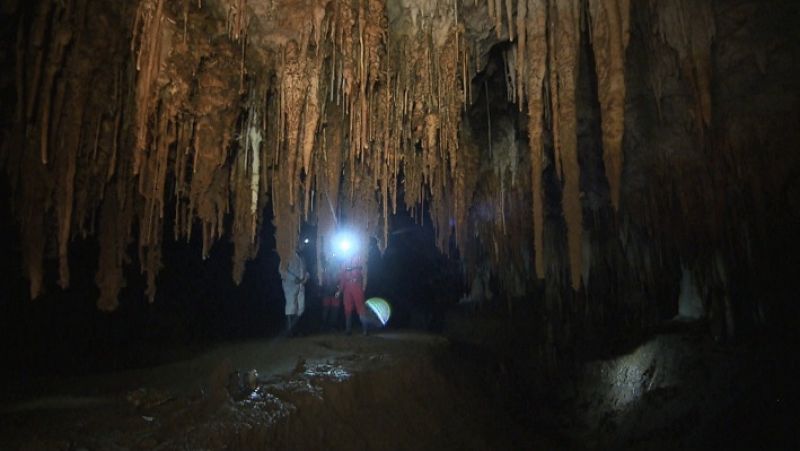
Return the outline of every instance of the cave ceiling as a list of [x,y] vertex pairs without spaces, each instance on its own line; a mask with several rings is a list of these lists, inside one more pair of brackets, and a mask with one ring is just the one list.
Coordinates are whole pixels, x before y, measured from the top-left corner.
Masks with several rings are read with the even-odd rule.
[[[540,284],[586,290],[594,274],[610,267],[643,286],[676,259],[708,269],[753,252],[747,241],[762,233],[753,220],[731,229],[725,225],[732,218],[757,214],[758,196],[780,191],[796,165],[792,159],[770,177],[746,167],[770,167],[777,151],[769,130],[796,117],[796,98],[756,84],[757,77],[785,80],[787,39],[769,31],[771,14],[756,2],[589,0],[134,0],[114,2],[75,0],[25,2],[4,0],[4,66],[5,124],[2,159],[20,232],[23,266],[33,299],[43,292],[45,260],[58,260],[58,285],[70,285],[70,242],[85,236],[99,241],[98,308],[109,311],[116,309],[127,266],[136,262],[148,281],[147,299],[155,300],[163,241],[201,238],[203,258],[220,238],[233,242],[232,278],[241,281],[247,261],[257,254],[268,205],[273,211],[278,254],[284,262],[293,251],[303,222],[316,223],[322,252],[334,228],[348,226],[386,247],[392,214],[405,207],[420,221],[432,220],[439,249],[448,254],[456,247],[468,273],[486,263],[510,294],[521,296]],[[489,97],[490,67],[502,82],[502,94]],[[696,269],[715,281],[722,270]],[[796,12],[789,3],[774,1],[787,12]],[[504,98],[501,107],[489,106],[489,99]],[[753,144],[763,149],[758,156],[746,150]],[[796,141],[796,134],[783,130],[784,139]],[[730,194],[733,186],[754,195]]]

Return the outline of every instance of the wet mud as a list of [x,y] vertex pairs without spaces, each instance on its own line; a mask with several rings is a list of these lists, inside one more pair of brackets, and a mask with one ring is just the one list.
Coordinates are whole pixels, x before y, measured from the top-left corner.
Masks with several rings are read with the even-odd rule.
[[[489,449],[501,444],[504,449],[524,447],[521,430],[498,405],[497,414],[489,411],[495,403],[468,374],[453,374],[444,364],[451,343],[441,337],[410,333],[386,333],[378,336],[354,337],[331,335],[224,345],[193,359],[151,369],[87,377],[64,383],[47,396],[5,404],[1,410],[0,442],[3,449],[45,450],[100,449],[162,450],[186,449]],[[252,390],[243,397],[232,394],[229,377],[233,372],[254,370],[259,374]]]
[[[790,379],[799,366],[772,342],[724,346],[715,342],[699,324],[670,324],[645,341],[605,357],[590,360],[556,376],[537,366],[531,349],[507,342],[488,342],[475,333],[471,340],[409,332],[388,331],[370,336],[317,335],[291,339],[282,338],[222,345],[189,359],[154,368],[54,381],[43,396],[4,402],[0,407],[0,448],[27,450],[150,450],[197,449],[217,450],[398,449],[418,450],[571,449],[688,449],[726,447],[773,448],[799,443],[791,410],[800,398]],[[472,321],[493,328],[491,321]]]

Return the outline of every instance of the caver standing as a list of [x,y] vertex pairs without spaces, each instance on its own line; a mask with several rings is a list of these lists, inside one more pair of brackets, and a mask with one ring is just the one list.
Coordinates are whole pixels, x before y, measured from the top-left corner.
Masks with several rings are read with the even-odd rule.
[[304,248],[304,244],[300,244],[292,256],[285,268],[281,270],[281,275],[283,288],[285,299],[285,314],[287,318],[287,335],[292,335],[296,325],[305,308],[305,284],[308,279],[309,275],[307,271],[301,254]]
[[334,261],[329,261],[324,263],[323,279],[322,284],[322,329],[335,329],[339,320],[339,312],[341,309],[341,299],[339,273]]
[[366,259],[359,251],[344,260],[340,276],[340,286],[343,296],[346,330],[347,335],[351,334],[352,318],[352,311],[355,308],[361,322],[363,335],[367,335],[367,323],[365,313],[365,299],[364,292],[367,280],[367,276]]

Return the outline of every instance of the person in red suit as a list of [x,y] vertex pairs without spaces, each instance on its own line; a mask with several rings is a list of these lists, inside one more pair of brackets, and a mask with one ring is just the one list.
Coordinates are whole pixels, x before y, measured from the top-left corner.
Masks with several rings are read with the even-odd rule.
[[343,298],[345,316],[346,334],[350,335],[352,327],[352,312],[355,308],[361,322],[363,335],[367,335],[367,323],[365,313],[365,299],[364,292],[367,281],[367,271],[366,260],[361,252],[356,252],[351,256],[344,259],[339,279]]
[[325,261],[323,264],[323,281],[322,285],[323,295],[322,305],[323,309],[322,320],[322,328],[330,330],[336,329],[341,308],[340,285],[340,273],[337,262],[333,261]]

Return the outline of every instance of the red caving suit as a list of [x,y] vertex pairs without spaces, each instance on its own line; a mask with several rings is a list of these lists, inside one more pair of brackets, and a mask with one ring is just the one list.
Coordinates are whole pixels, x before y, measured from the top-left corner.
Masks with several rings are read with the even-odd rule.
[[363,318],[365,311],[365,301],[363,287],[363,260],[358,254],[345,261],[340,276],[340,284],[343,294],[345,317],[348,318],[351,314],[354,307],[360,318]]
[[340,299],[338,295],[337,285],[340,281],[341,275],[333,265],[332,265],[324,270],[323,281],[323,299],[322,303],[323,307],[328,307],[338,309],[340,305]]

